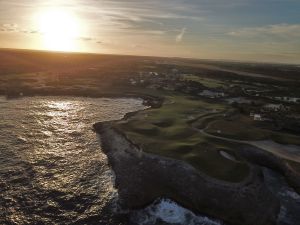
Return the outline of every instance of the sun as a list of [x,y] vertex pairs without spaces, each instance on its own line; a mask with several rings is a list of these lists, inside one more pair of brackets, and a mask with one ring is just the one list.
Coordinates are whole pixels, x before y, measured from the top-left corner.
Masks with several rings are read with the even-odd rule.
[[50,9],[39,13],[38,18],[38,24],[39,30],[43,36],[43,42],[44,48],[48,50],[61,51],[76,51],[76,40],[80,35],[80,23],[77,17],[72,13],[66,10],[62,9]]

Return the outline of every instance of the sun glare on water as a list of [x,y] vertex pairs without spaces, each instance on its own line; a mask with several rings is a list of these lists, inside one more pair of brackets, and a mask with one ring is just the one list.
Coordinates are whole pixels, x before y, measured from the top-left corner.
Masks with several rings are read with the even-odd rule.
[[76,40],[80,35],[81,30],[80,23],[77,17],[71,12],[61,9],[51,9],[38,13],[38,23],[39,29],[43,36],[43,42],[44,48],[48,50],[61,51],[77,51]]

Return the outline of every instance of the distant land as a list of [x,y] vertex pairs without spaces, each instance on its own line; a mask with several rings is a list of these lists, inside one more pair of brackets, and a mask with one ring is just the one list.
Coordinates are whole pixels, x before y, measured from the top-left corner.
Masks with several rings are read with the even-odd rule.
[[[103,150],[115,175],[115,186],[117,190],[121,207],[130,210],[142,208],[160,198],[168,198],[197,213],[219,219],[226,224],[241,225],[297,224],[300,219],[296,212],[300,210],[299,202],[300,184],[300,66],[287,64],[222,61],[176,58],[52,52],[8,49],[0,49],[0,94],[8,99],[17,99],[32,96],[69,96],[103,98],[141,98],[146,109],[128,114],[121,120],[105,122],[95,121],[93,128],[100,136]],[[294,195],[294,199],[282,196],[282,190],[287,190]]]

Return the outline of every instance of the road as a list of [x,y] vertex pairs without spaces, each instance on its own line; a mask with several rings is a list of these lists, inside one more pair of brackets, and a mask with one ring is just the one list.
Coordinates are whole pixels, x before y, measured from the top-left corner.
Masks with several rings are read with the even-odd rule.
[[271,153],[282,158],[296,162],[300,163],[300,146],[294,145],[285,145],[277,143],[271,140],[251,141],[244,141],[236,139],[228,138],[223,137],[210,134],[206,132],[205,131],[209,125],[209,123],[206,128],[202,129],[200,129],[194,128],[197,130],[202,134],[208,137],[215,138],[221,140],[237,143],[250,145],[261,149]]

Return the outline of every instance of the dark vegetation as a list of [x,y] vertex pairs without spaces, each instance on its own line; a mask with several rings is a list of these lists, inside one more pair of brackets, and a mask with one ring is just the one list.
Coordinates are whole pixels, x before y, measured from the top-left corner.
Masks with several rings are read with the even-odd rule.
[[[289,144],[300,145],[299,137],[300,111],[300,82],[298,78],[300,71],[299,67],[288,65],[233,63],[198,60],[177,59],[110,55],[54,53],[36,51],[14,50],[2,49],[0,53],[0,94],[13,98],[32,95],[70,95],[99,97],[132,96],[144,98],[151,105],[156,107],[128,116],[127,120],[116,123],[114,126],[145,151],[156,154],[185,161],[209,176],[224,180],[235,182],[243,180],[249,173],[248,162],[240,154],[241,145],[208,137],[200,133],[198,129],[204,129],[209,133],[219,136],[251,141],[269,139],[282,144]],[[231,160],[221,155],[220,151],[226,152],[237,159]],[[278,106],[278,110],[274,109],[264,110],[265,106],[270,104]],[[259,114],[262,120],[256,120],[250,114]],[[292,162],[291,167],[298,169],[300,163]],[[248,101],[233,100],[230,104],[228,99],[240,99]]]

